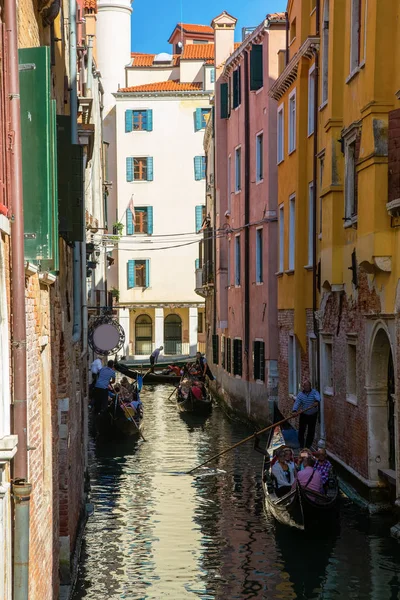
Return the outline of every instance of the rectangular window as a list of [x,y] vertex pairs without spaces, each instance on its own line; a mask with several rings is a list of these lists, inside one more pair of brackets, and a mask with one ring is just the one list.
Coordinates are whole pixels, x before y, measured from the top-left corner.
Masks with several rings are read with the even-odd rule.
[[293,90],[289,96],[289,120],[288,143],[288,150],[289,154],[296,149],[296,90]]
[[290,24],[290,43],[292,43],[296,37],[296,18],[294,18]]
[[206,157],[204,156],[195,156],[194,159],[194,170],[195,180],[197,181],[202,180],[206,178]]
[[198,334],[203,334],[204,330],[204,313],[199,311],[198,314],[198,326],[197,330]]
[[130,182],[135,181],[153,181],[153,157],[126,157],[126,181]]
[[235,286],[240,286],[241,282],[241,254],[240,235],[235,236]]
[[314,134],[314,120],[315,98],[315,64],[309,71],[308,80],[308,135]]
[[288,267],[289,271],[294,271],[295,265],[295,222],[296,224],[295,215],[295,197],[294,195],[289,198],[289,260]]
[[220,117],[221,119],[225,119],[229,118],[229,89],[228,84],[226,81],[225,83],[221,83],[220,88]]
[[310,373],[310,377],[311,383],[313,388],[317,389],[318,382],[317,359],[317,341],[316,336],[312,334],[309,338],[309,357]]
[[130,289],[137,287],[148,288],[150,284],[150,260],[129,260],[127,264],[127,288]]
[[278,164],[284,160],[284,106],[283,104],[278,108],[277,119],[277,160]]
[[314,233],[314,195],[313,182],[309,183],[308,200],[308,266],[313,266],[314,261],[313,260],[313,255]]
[[231,283],[231,241],[229,238],[227,248],[228,257],[227,255],[227,282],[228,288],[230,287]]
[[241,103],[241,69],[239,66],[233,73],[233,107],[234,109],[238,107]]
[[253,376],[255,380],[265,381],[265,343],[262,341],[253,341]]
[[218,334],[213,334],[212,337],[212,350],[213,360],[213,364],[218,365],[219,363],[219,358],[218,354],[219,348],[218,343],[219,345],[219,338]]
[[300,354],[298,346],[296,337],[294,334],[290,334],[289,337],[288,358],[289,380],[289,393],[293,395],[297,395],[299,387],[300,381]]
[[256,230],[256,283],[263,283],[263,229],[261,228]]
[[349,402],[356,403],[357,401],[357,348],[355,342],[348,342],[347,347],[347,370],[346,381],[347,385],[346,398]]
[[153,207],[134,207],[134,213],[128,208],[126,212],[126,231],[127,235],[142,234],[153,235]]
[[322,384],[322,388],[324,393],[330,395],[334,394],[333,393],[332,361],[333,354],[332,349],[332,341],[330,337],[326,339],[326,337],[322,339],[322,355],[321,374],[323,379]]
[[239,192],[241,189],[241,149],[240,147],[235,149],[235,192]]
[[351,220],[356,217],[357,213],[356,175],[356,142],[355,137],[345,143],[345,222]]
[[256,181],[259,182],[263,180],[263,133],[259,133],[256,137]]
[[221,361],[221,366],[224,370],[225,368],[225,351],[226,339],[224,335],[221,335],[220,351]]
[[215,83],[215,68],[212,68],[210,71],[210,83]]
[[236,376],[242,376],[242,340],[238,339],[234,339],[233,342],[233,374]]
[[323,21],[322,42],[322,104],[325,104],[328,100],[328,89],[329,67],[329,0],[325,0],[324,5]]
[[[320,194],[323,187],[324,169],[325,160],[325,156],[323,155],[320,159],[319,181],[319,186]],[[322,212],[323,201],[322,196],[320,196],[319,201],[319,235],[322,236],[323,210]]]
[[231,339],[227,337],[226,342],[226,369],[228,373],[231,373],[232,367],[232,350]]
[[351,26],[350,49],[350,73],[351,73],[358,68],[360,60],[360,16],[360,0],[351,0]]
[[252,45],[250,56],[250,90],[255,91],[261,89],[263,86],[263,45]]
[[279,257],[278,272],[282,273],[284,270],[284,231],[285,233],[284,224],[284,209],[283,205],[279,207]]
[[140,131],[152,131],[153,127],[153,119],[152,110],[125,110],[125,132]]
[[195,112],[195,131],[203,130],[206,127],[211,110],[212,109],[206,108],[197,108]]

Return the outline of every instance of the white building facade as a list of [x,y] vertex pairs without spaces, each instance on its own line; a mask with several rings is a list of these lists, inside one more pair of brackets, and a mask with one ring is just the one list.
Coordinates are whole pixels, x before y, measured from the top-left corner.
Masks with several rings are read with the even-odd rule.
[[214,54],[213,31],[210,27],[195,25],[177,25],[169,41],[175,54],[164,53],[157,55],[132,53],[131,63],[125,70],[126,86],[114,90],[115,105],[109,110],[108,123],[114,122],[114,142],[110,133],[109,167],[112,183],[109,199],[109,224],[114,224],[114,234],[119,238],[112,255],[115,262],[110,271],[109,282],[118,292],[118,315],[126,335],[125,355],[136,359],[147,358],[153,349],[162,345],[166,356],[192,355],[198,350],[205,351],[206,329],[204,303],[195,292],[195,269],[202,229],[206,219],[204,200],[205,196],[206,164],[203,142],[205,127],[210,114],[214,83]]

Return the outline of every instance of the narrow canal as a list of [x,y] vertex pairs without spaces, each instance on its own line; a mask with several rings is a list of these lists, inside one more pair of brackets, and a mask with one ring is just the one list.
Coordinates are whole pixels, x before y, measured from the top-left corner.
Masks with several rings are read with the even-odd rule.
[[173,401],[168,400],[170,388],[146,389],[142,396],[145,407],[145,442],[117,444],[101,447],[92,442],[90,455],[91,497],[96,510],[89,520],[84,538],[78,580],[73,600],[186,600],[199,598],[203,600],[266,599],[361,599],[400,600],[400,546],[389,535],[390,519],[367,516],[349,502],[343,501],[341,520],[337,531],[326,538],[322,522],[320,535],[312,538],[280,526],[264,513],[260,473],[262,457],[253,452],[250,443],[222,457],[216,467],[202,469],[192,476],[184,475],[185,471],[249,434],[247,427],[231,422],[217,407],[208,421],[179,414]]

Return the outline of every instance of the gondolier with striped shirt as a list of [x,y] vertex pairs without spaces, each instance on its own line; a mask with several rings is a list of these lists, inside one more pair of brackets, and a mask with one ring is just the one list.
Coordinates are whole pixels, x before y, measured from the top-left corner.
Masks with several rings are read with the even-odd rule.
[[[298,436],[301,449],[304,447],[310,448],[314,439],[319,406],[313,406],[317,401],[319,404],[321,399],[318,390],[313,389],[309,380],[304,380],[302,389],[297,396],[293,408],[293,413],[302,410],[306,411],[302,413],[299,418],[299,429]],[[307,436],[305,442],[306,429],[307,431]]]

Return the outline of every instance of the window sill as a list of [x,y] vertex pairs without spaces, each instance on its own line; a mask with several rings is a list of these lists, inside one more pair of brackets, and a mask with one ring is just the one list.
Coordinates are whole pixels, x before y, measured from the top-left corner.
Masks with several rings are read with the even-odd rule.
[[328,100],[326,100],[319,106],[319,110],[320,112],[322,111],[326,108],[328,104]]
[[274,274],[278,277],[282,277],[283,275],[283,271],[279,271]]
[[236,374],[233,376],[237,379],[241,379],[243,377],[240,375]]
[[256,95],[263,91],[263,86],[257,90],[255,90],[255,93]]
[[289,43],[289,48],[296,40],[296,36],[293,38],[292,39]]
[[324,389],[323,394],[325,396],[333,397],[334,395],[334,393],[333,388],[329,387]]
[[353,216],[355,217],[347,218],[344,221],[344,225],[343,225],[345,229],[353,228],[357,228],[358,218],[358,216]]
[[304,266],[304,269],[308,271],[312,271],[313,269],[313,265],[309,265],[311,264]]
[[278,158],[277,165],[280,165],[283,161],[284,163],[284,158],[283,158],[279,160]]
[[357,396],[356,396],[352,394],[346,394],[346,401],[351,404],[355,406],[359,405],[358,404],[357,400]]
[[307,137],[309,138],[314,135],[314,130],[312,131],[308,131],[308,133]]
[[289,393],[289,399],[293,400],[294,402],[296,399],[296,395],[292,393]]
[[365,67],[366,62],[364,58],[359,65],[359,69],[361,70],[361,69],[365,68]]
[[319,233],[318,238],[320,240],[322,240],[322,233]]
[[345,81],[346,84],[348,84],[357,76],[360,71],[360,66],[358,66],[350,73]]
[[260,179],[256,179],[256,185],[258,185],[264,182],[264,179],[262,178]]
[[296,147],[288,151],[288,155],[290,156],[292,154],[296,151]]
[[260,379],[256,379],[255,382],[258,385],[265,385],[265,382]]
[[240,289],[241,287],[240,283],[239,285],[237,285],[235,284],[234,288],[236,289]]
[[310,17],[311,16],[316,12],[316,7],[314,7],[310,13]]
[[293,270],[295,269],[289,269],[283,272],[288,275],[293,275],[295,271]]
[[262,286],[264,282],[262,281],[258,282],[256,282],[256,286]]
[[240,189],[236,190],[235,190],[234,194],[236,195],[240,194],[242,190]]

